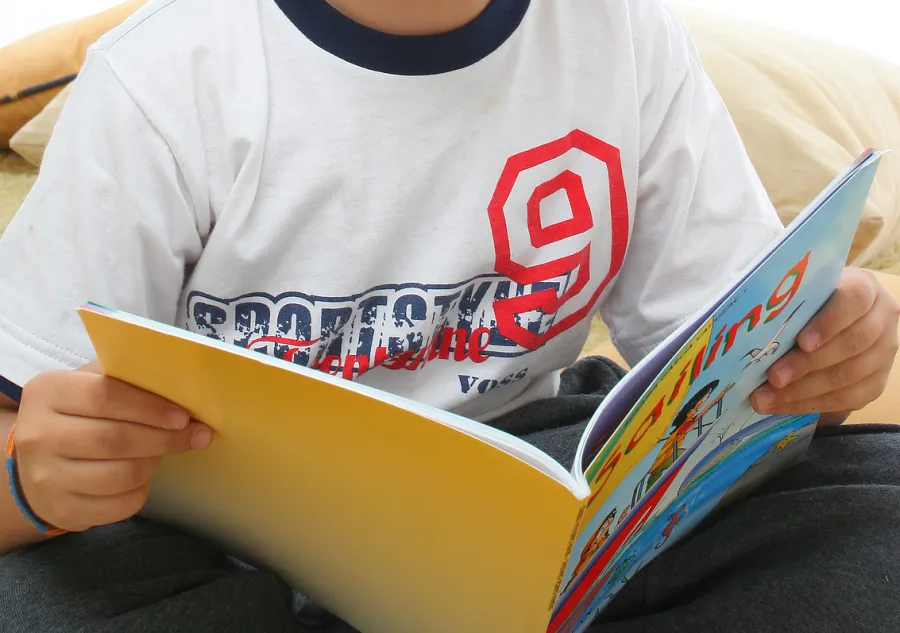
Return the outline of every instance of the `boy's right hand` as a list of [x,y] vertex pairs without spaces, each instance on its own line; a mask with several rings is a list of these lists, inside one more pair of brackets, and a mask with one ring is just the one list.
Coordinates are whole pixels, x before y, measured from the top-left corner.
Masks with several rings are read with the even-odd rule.
[[200,422],[191,421],[186,411],[157,396],[101,374],[94,363],[76,371],[50,371],[36,376],[24,388],[16,420],[15,442],[19,480],[27,505],[44,522],[67,531],[80,531],[130,518],[142,508],[147,498],[150,478],[164,454],[206,447],[212,439],[212,431]]

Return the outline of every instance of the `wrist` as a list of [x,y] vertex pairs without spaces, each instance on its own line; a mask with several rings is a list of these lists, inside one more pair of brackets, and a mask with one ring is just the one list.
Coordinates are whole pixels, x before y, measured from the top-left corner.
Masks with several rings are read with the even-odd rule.
[[51,525],[38,516],[28,503],[22,489],[18,471],[17,455],[15,447],[15,424],[13,424],[8,433],[5,452],[5,467],[9,492],[9,496],[19,513],[35,531],[47,537],[58,536],[66,532]]
[[[0,472],[0,556],[4,555],[19,548],[34,544],[46,540],[49,536],[40,532],[31,525],[19,511],[9,491],[7,469],[4,465]],[[16,413],[0,408],[0,438],[6,437],[9,430],[15,418]]]
[[[49,534],[39,532],[19,511],[8,492],[8,487],[5,481],[0,489],[0,557],[23,547],[36,544],[52,538]],[[0,479],[5,479],[4,474],[7,470],[4,468],[0,473]]]

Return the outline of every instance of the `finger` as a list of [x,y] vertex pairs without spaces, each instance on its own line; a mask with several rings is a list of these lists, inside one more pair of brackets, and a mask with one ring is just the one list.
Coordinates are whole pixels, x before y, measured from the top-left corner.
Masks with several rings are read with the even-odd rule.
[[160,429],[139,424],[99,419],[74,419],[65,421],[56,428],[52,440],[56,453],[65,458],[87,460],[114,460],[147,458],[204,448],[210,444],[212,433],[208,426],[198,422],[191,422],[185,429],[177,430]]
[[890,367],[886,367],[860,381],[828,393],[800,400],[775,407],[770,407],[758,412],[771,415],[810,414],[815,413],[832,413],[859,410],[878,398],[884,390],[890,371]]
[[32,397],[47,403],[56,412],[68,415],[124,421],[160,428],[181,429],[188,425],[189,415],[183,408],[173,404],[158,396],[120,381],[87,371],[43,372],[30,381],[23,392],[23,401]]
[[93,527],[116,523],[132,517],[140,511],[146,502],[150,488],[149,484],[145,484],[140,487],[114,496],[97,496],[74,494],[64,496],[59,503],[59,508],[51,515],[44,518],[48,520],[53,516],[52,524],[70,532],[81,532]]
[[871,311],[879,295],[879,284],[870,272],[852,268],[846,268],[835,291],[825,305],[798,335],[797,344],[803,351],[812,352],[830,341],[856,321]]
[[836,365],[865,352],[878,344],[881,337],[886,333],[891,333],[895,328],[885,328],[885,313],[877,303],[875,308],[859,319],[824,345],[810,352],[795,347],[767,371],[767,379],[775,388],[783,388],[802,379],[811,374]]
[[878,342],[862,353],[849,359],[808,374],[802,378],[781,388],[771,384],[764,386],[754,394],[755,405],[768,411],[788,407],[792,403],[817,397],[861,381],[889,366],[896,352],[887,340],[892,336],[890,332],[885,332],[882,336],[883,342]]
[[64,491],[74,494],[93,497],[107,497],[120,495],[141,487],[149,482],[161,458],[153,458],[113,460],[62,460],[60,467],[60,475],[63,480]]

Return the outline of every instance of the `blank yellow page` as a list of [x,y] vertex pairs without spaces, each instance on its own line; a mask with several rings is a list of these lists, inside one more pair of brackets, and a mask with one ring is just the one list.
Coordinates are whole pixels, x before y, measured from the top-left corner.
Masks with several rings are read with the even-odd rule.
[[155,478],[146,513],[206,535],[279,571],[288,581],[365,633],[544,633],[548,622],[554,590],[581,503],[566,487],[517,458],[463,432],[345,388],[335,382],[302,375],[287,365],[260,363],[248,354],[187,340],[128,323],[103,313],[81,310],[105,373],[160,395],[183,406],[217,432],[210,449],[165,458]]

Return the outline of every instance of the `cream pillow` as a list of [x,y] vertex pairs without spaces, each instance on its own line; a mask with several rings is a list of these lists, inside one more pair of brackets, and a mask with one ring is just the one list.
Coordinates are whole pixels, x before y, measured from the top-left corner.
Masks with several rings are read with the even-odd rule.
[[[141,6],[145,0],[128,0],[102,12],[82,19],[52,27],[29,36],[0,49],[0,96],[11,96],[48,83],[61,81],[77,73],[83,64],[88,47],[108,31],[117,26]],[[5,148],[13,135],[32,118],[38,115],[41,111],[60,91],[59,86],[46,90],[42,90],[0,105],[0,148]],[[7,9],[0,9],[1,17]]]
[[42,160],[45,149],[63,106],[72,88],[72,84],[69,84],[35,117],[19,130],[10,140],[10,148],[31,164],[39,166]]
[[[900,67],[880,58],[830,43],[702,10],[675,5],[675,9],[691,28],[702,62],[726,102],[754,164],[784,223],[790,221],[840,172],[868,147],[900,149]],[[890,153],[882,162],[849,258],[856,265],[869,265],[889,254],[900,236],[899,218],[900,156]]]

